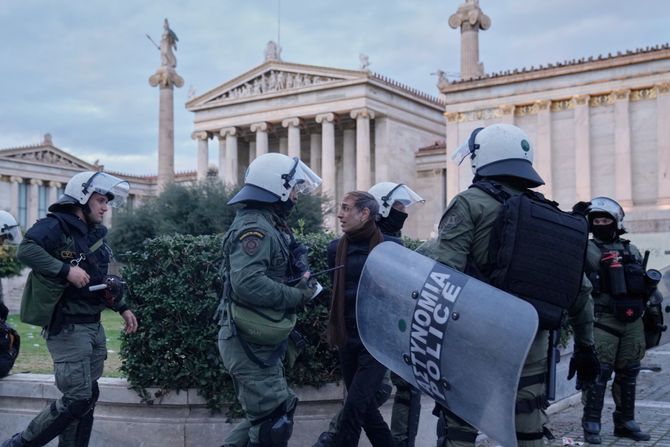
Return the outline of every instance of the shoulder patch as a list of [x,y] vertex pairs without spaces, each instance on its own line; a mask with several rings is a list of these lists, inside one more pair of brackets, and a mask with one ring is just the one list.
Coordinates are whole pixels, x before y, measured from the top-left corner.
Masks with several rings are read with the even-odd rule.
[[238,238],[242,245],[243,250],[247,255],[251,256],[255,255],[259,248],[263,239],[265,238],[265,233],[257,229],[253,229],[244,231]]

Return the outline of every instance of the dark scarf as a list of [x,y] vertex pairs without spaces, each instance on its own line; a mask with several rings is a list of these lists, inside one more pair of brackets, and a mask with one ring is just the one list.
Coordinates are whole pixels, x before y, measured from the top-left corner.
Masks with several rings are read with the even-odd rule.
[[369,219],[363,227],[351,233],[345,233],[340,239],[337,246],[335,260],[335,266],[344,266],[335,271],[333,283],[333,292],[327,332],[328,340],[331,346],[342,347],[346,341],[347,337],[344,318],[347,255],[349,242],[368,241],[369,252],[377,245],[383,241],[383,235],[373,219]]

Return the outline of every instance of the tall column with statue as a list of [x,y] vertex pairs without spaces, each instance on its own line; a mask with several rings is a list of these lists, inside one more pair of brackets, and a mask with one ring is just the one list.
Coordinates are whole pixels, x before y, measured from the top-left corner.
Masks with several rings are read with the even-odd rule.
[[177,59],[172,49],[176,50],[178,39],[174,31],[170,29],[167,17],[164,21],[164,29],[159,47],[161,60],[161,65],[149,79],[149,83],[153,87],[159,86],[160,91],[159,114],[158,169],[158,187],[161,191],[165,185],[174,181],[174,96],[173,92],[174,86],[179,88],[183,86],[185,80],[176,73]]
[[457,12],[450,17],[448,22],[450,27],[454,29],[461,28],[461,79],[466,80],[475,78],[484,75],[484,70],[483,64],[479,62],[479,51],[478,34],[480,29],[485,30],[489,28],[491,24],[490,18],[482,12],[479,6],[479,0],[465,0],[465,3],[460,6]]

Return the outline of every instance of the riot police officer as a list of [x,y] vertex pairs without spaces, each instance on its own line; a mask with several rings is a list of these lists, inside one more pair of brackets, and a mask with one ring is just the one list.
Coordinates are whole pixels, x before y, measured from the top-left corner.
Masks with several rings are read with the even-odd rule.
[[[244,186],[227,204],[242,204],[224,238],[222,274],[224,281],[224,292],[219,309],[219,332],[218,347],[225,367],[231,375],[239,401],[245,414],[245,420],[238,424],[224,441],[225,446],[275,447],[286,446],[292,433],[293,417],[298,399],[287,385],[281,360],[285,355],[288,337],[296,321],[296,308],[315,295],[316,285],[310,279],[304,263],[305,248],[296,243],[285,219],[297,201],[297,193],[309,193],[319,186],[321,179],[296,157],[292,158],[278,153],[269,153],[256,158],[247,169]],[[303,278],[295,285],[288,285],[287,281],[297,275]]]
[[[500,197],[512,197],[522,194],[529,194],[529,189],[545,184],[533,167],[533,147],[526,133],[515,125],[495,124],[474,130],[466,142],[456,150],[452,158],[459,164],[468,157],[474,174],[473,184],[470,188],[456,195],[441,218],[437,239],[421,247],[419,251],[451,267],[465,272],[486,282],[491,281],[495,262],[489,251],[495,222],[502,207]],[[517,395],[516,416],[516,436],[520,447],[543,446],[543,437],[548,434],[544,426],[547,422],[545,385],[548,345],[548,330],[538,330],[523,369]],[[571,280],[578,297],[567,311],[575,334],[576,353],[571,364],[581,380],[587,382],[595,377],[598,368],[593,346],[592,306],[588,281],[582,281],[582,273],[571,272]],[[447,425],[446,439],[441,442],[448,446],[473,446],[478,432],[458,416],[446,409],[442,409],[442,419]],[[530,281],[529,287],[540,292],[550,292],[545,284],[533,284],[536,275],[527,273],[525,279]]]
[[629,438],[639,441],[650,440],[650,435],[642,431],[634,419],[636,380],[640,370],[640,363],[645,353],[645,339],[642,315],[649,292],[639,250],[629,241],[620,237],[626,231],[623,225],[624,211],[616,201],[607,197],[596,197],[591,202],[587,215],[590,230],[593,235],[588,248],[586,269],[593,286],[593,297],[595,305],[594,335],[598,354],[601,364],[601,371],[593,386],[584,389],[582,396],[584,407],[582,422],[585,440],[592,444],[600,444],[601,414],[608,381],[614,371],[612,392],[616,407],[613,415],[615,436]]
[[41,446],[58,436],[60,446],[84,447],[88,445],[93,423],[93,413],[99,394],[97,381],[102,374],[107,353],[105,332],[100,322],[100,314],[107,307],[111,307],[122,315],[126,333],[136,332],[137,321],[133,313],[123,301],[120,287],[111,297],[108,290],[90,291],[87,286],[100,284],[106,280],[111,251],[105,240],[107,230],[102,224],[104,215],[111,206],[122,206],[129,191],[129,183],[103,172],[84,172],[75,175],[69,180],[61,197],[49,207],[50,214],[39,220],[27,231],[18,251],[18,259],[32,269],[24,292],[21,316],[23,321],[33,320],[41,307],[55,296],[54,306],[49,310],[43,333],[53,362],[56,386],[64,394],[35,417],[24,431],[5,441],[3,447]]

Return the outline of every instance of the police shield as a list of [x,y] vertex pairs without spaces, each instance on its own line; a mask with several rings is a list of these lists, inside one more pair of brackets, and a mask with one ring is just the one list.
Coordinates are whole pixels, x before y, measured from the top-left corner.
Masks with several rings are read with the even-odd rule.
[[524,301],[392,242],[384,242],[376,247],[369,255],[363,269],[358,290],[356,314],[360,337],[368,351],[381,363],[410,383],[504,446],[516,446],[515,413],[516,392],[522,368],[538,327],[538,317],[533,307]]
[[[670,342],[670,331],[667,330],[667,322],[670,321],[670,265],[669,265],[659,271],[663,274],[657,288],[657,292],[653,298],[657,301],[661,311],[660,313],[660,317],[656,323],[659,327],[657,328],[660,333],[653,334],[655,338],[660,338],[656,344],[657,345],[661,345]],[[645,328],[646,335],[649,336],[647,328]]]

